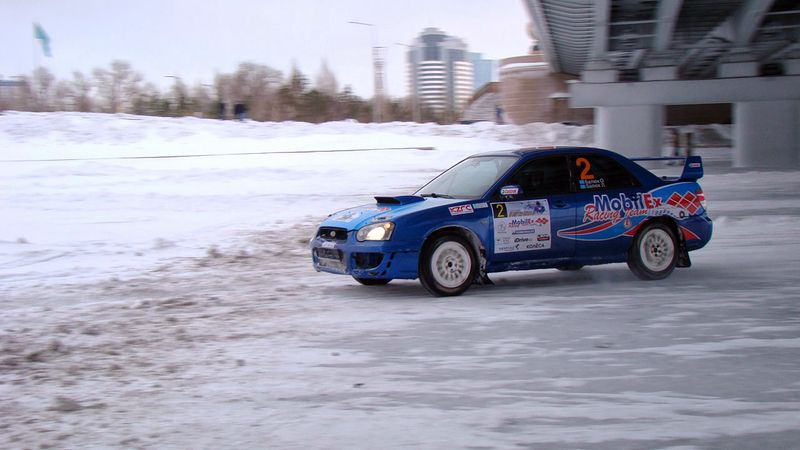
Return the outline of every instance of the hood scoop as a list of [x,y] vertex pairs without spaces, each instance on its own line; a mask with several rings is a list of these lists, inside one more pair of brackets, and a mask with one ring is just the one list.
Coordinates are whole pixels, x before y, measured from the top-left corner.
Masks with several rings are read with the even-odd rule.
[[426,200],[423,197],[411,195],[405,195],[401,196],[376,196],[375,198],[378,204],[397,205],[403,205],[415,203]]

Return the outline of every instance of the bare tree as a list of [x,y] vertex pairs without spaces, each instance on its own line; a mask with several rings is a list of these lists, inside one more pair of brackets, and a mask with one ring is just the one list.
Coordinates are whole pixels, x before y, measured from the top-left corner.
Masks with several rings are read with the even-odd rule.
[[131,107],[130,99],[136,96],[141,87],[140,86],[142,79],[141,75],[133,70],[128,62],[116,60],[112,62],[110,70],[98,68],[93,71],[98,93],[102,101],[104,102],[103,111],[115,113],[125,111]]
[[176,77],[170,91],[171,93],[172,104],[171,109],[174,116],[185,116],[191,114],[193,108],[189,97],[188,88],[181,78]]
[[315,87],[317,91],[332,97],[336,96],[338,92],[338,83],[334,74],[328,66],[327,61],[323,59],[321,67],[315,81]]
[[161,94],[157,87],[152,82],[147,82],[139,90],[136,96],[131,99],[132,107],[132,113],[142,115],[168,115],[169,111],[169,103],[166,99],[162,98]]
[[302,120],[303,110],[303,97],[308,86],[308,81],[304,74],[299,69],[296,65],[293,65],[289,79],[285,84],[281,86],[278,94],[279,98],[282,120]]
[[63,80],[59,80],[55,84],[53,91],[53,98],[51,104],[52,109],[56,111],[71,111],[75,110],[75,94],[72,83]]
[[214,81],[214,86],[216,97],[218,104],[218,110],[217,112],[220,119],[224,119],[230,107],[232,100],[232,76],[228,74],[216,74]]
[[195,113],[201,113],[204,118],[213,112],[211,97],[208,86],[197,82],[193,87],[191,91],[190,97],[193,103]]
[[230,106],[235,103],[243,103],[248,107],[250,117],[256,120],[276,120],[276,112],[277,90],[281,83],[283,76],[281,72],[267,66],[245,61],[239,65],[236,72],[225,79],[218,75],[217,80],[218,92],[221,81],[226,80],[228,89],[227,95],[225,102]]
[[74,97],[74,111],[88,112],[92,110],[93,103],[91,97],[92,83],[90,79],[80,72],[77,71],[73,73],[72,89]]
[[36,104],[36,100],[32,83],[32,78],[26,75],[17,77],[17,83],[11,92],[11,96],[6,100],[10,109],[21,111],[31,111],[35,110]]
[[30,93],[33,104],[33,109],[36,111],[47,111],[52,109],[50,103],[53,92],[55,78],[51,72],[45,67],[39,67],[34,70],[31,80],[31,88]]

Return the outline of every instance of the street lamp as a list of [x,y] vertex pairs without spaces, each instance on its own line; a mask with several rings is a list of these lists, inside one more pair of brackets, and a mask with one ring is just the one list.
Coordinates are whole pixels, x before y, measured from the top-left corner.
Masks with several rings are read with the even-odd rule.
[[[410,71],[411,81],[411,91],[410,93],[412,106],[412,120],[417,123],[421,121],[421,117],[417,94],[418,89],[417,80],[417,75],[415,72],[415,65],[411,65]],[[395,45],[403,46],[409,49],[409,52],[416,47],[407,44],[399,43],[395,43]]]
[[384,93],[384,60],[381,54],[383,47],[377,46],[377,26],[374,24],[355,21],[348,21],[349,24],[372,27],[372,49],[374,73],[374,89],[373,122],[380,122],[382,117],[382,108]]

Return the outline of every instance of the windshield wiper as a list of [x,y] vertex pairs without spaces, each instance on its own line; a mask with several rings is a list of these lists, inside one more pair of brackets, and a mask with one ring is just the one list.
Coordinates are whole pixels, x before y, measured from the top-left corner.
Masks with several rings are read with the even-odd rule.
[[428,194],[423,194],[420,196],[425,197],[440,198],[451,199],[456,198],[452,196],[445,194],[430,193]]

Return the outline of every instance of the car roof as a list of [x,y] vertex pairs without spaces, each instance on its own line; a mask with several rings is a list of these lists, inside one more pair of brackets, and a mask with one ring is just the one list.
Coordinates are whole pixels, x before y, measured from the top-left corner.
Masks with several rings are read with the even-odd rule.
[[640,181],[648,185],[653,185],[659,183],[660,179],[654,174],[623,155],[612,151],[592,147],[576,146],[544,146],[540,147],[534,147],[491,152],[477,154],[472,156],[510,156],[517,157],[524,161],[535,156],[565,155],[584,154],[584,155],[591,154],[608,156],[614,159],[620,163],[631,172],[637,176]]
[[472,156],[516,156],[523,157],[533,155],[539,155],[552,154],[556,155],[561,154],[586,153],[605,154],[618,155],[610,151],[592,147],[574,146],[542,146],[540,147],[532,147],[506,150],[480,153]]

